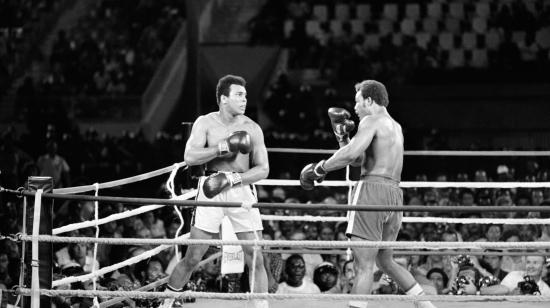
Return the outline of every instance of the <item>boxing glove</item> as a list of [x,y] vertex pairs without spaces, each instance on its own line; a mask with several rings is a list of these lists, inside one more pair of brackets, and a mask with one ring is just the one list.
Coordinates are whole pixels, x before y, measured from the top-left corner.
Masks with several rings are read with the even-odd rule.
[[239,152],[243,154],[248,154],[251,150],[251,144],[250,135],[245,131],[237,131],[232,133],[227,138],[223,140],[218,143],[218,156],[222,156],[231,153],[235,153]]
[[220,172],[215,174],[208,176],[205,180],[203,184],[203,191],[204,195],[208,198],[212,198],[218,194],[225,189],[242,183],[242,180],[240,174],[235,172],[227,173]]
[[305,190],[312,190],[314,187],[314,181],[321,183],[324,179],[327,173],[323,166],[324,160],[316,164],[312,163],[307,165],[302,169],[300,176],[300,183],[301,187]]
[[348,111],[342,108],[334,107],[328,108],[328,115],[331,122],[332,128],[338,142],[349,142],[349,134],[355,127],[355,123],[350,119],[351,115]]

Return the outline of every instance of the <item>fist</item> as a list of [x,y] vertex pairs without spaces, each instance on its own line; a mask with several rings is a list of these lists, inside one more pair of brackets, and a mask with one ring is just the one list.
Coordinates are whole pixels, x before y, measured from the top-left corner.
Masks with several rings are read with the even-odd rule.
[[305,190],[312,190],[314,187],[314,181],[321,183],[324,179],[327,173],[327,171],[323,168],[324,160],[316,164],[312,163],[305,166],[302,170],[300,176],[300,183],[301,187]]
[[203,184],[203,192],[206,197],[210,199],[212,198],[227,188],[243,183],[240,174],[235,172],[229,173],[222,173],[220,172],[209,176],[206,178]]
[[333,130],[334,133],[338,142],[344,142],[348,141],[349,137],[349,133],[355,128],[355,123],[350,119],[351,115],[348,111],[342,108],[334,107],[328,108],[328,115],[330,119]]
[[250,135],[245,131],[236,131],[226,138],[218,143],[218,156],[222,156],[229,153],[239,153],[246,154],[250,153],[251,149],[251,142]]

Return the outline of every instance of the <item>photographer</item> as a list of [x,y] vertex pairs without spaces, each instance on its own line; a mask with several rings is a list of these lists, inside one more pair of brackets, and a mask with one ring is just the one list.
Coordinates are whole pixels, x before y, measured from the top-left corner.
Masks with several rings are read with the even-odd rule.
[[474,295],[478,294],[478,282],[482,277],[479,271],[474,265],[470,257],[465,255],[461,255],[452,259],[451,263],[452,267],[451,276],[449,280],[450,292],[451,294],[460,295]]
[[543,270],[546,260],[544,256],[530,255],[526,257],[526,271],[512,271],[505,277],[499,285],[497,285],[486,287],[481,287],[480,292],[483,295],[513,295],[528,294],[548,296],[550,295],[550,288],[541,278]]

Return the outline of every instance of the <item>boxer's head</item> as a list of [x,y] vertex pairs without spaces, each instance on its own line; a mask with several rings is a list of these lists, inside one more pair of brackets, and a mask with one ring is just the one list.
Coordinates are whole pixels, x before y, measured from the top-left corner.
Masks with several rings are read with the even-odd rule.
[[[233,98],[232,94],[233,95],[241,94],[244,90],[245,99],[246,101],[246,90],[243,88],[246,87],[246,82],[243,77],[232,75],[227,75],[219,79],[216,89],[216,95],[218,106],[227,99]],[[232,93],[231,90],[235,91],[240,93]],[[239,99],[236,96],[235,99]]]
[[378,81],[372,80],[365,80],[355,85],[356,95],[356,103],[358,99],[366,101],[370,98],[370,100],[380,106],[387,107],[389,103],[388,93],[384,85]]

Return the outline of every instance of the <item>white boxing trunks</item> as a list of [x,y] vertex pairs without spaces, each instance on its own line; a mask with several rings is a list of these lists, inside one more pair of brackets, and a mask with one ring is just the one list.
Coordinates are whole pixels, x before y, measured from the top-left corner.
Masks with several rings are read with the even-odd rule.
[[[211,207],[197,206],[195,212],[193,219],[193,226],[204,231],[212,233],[220,233],[220,227],[224,216],[227,216],[231,222],[235,233],[257,231],[263,230],[259,209],[255,208],[248,210],[241,207],[237,208],[219,207]],[[239,185],[226,189],[210,199],[205,196],[203,190],[203,183],[206,177],[200,177],[198,184],[198,193],[195,201],[235,202],[243,203],[245,202],[256,203],[257,201],[254,187],[251,185]]]

